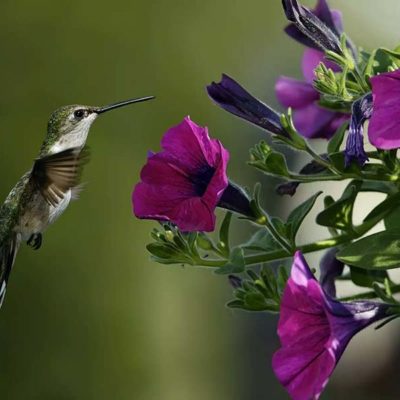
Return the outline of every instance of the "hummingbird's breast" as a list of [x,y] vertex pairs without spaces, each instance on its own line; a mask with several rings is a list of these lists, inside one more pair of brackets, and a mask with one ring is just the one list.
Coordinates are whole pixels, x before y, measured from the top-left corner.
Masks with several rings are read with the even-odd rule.
[[64,197],[57,206],[53,206],[47,203],[47,202],[39,191],[34,191],[31,196],[31,199],[26,204],[20,216],[19,221],[15,229],[19,233],[21,234],[22,240],[27,241],[34,234],[41,233],[63,213],[67,207],[71,199],[71,191],[67,192]]

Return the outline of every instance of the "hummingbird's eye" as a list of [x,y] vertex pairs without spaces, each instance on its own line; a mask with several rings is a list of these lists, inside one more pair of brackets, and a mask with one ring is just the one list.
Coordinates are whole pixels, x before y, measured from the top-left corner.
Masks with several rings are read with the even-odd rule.
[[74,117],[78,119],[82,118],[85,114],[85,111],[81,109],[79,109],[74,112]]

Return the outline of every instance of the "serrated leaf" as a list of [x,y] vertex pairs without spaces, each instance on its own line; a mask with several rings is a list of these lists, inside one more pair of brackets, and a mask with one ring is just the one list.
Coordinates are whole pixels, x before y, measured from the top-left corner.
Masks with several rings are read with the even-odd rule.
[[346,264],[367,269],[381,269],[385,270],[400,267],[400,237],[399,232],[385,231],[368,236],[349,245],[343,249],[338,253],[337,258]]
[[233,248],[231,255],[231,257],[227,264],[215,270],[215,273],[223,275],[224,274],[231,274],[240,273],[244,271],[246,266],[243,249],[239,247],[238,247],[234,249]]
[[348,122],[345,122],[336,132],[335,134],[329,142],[328,144],[327,151],[328,149],[328,154],[331,154],[339,152],[339,151],[344,139],[344,136],[348,128]]
[[313,207],[317,199],[322,193],[322,190],[312,196],[300,205],[293,210],[290,214],[287,220],[286,227],[287,236],[291,243],[295,244],[295,238],[300,227],[303,221]]

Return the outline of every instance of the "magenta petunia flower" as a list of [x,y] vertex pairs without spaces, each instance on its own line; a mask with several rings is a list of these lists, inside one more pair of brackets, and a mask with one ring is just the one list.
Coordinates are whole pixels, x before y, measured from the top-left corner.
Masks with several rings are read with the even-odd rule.
[[283,76],[278,79],[275,86],[276,95],[280,103],[285,107],[291,107],[293,110],[293,116],[295,127],[304,137],[311,138],[324,138],[329,139],[343,123],[349,119],[349,115],[343,113],[331,111],[323,108],[318,105],[320,95],[317,90],[313,87],[313,82],[315,78],[314,69],[322,62],[328,67],[335,71],[339,71],[339,67],[325,59],[323,52],[310,48],[305,50],[302,62],[302,70],[305,81],[297,80],[293,78]]
[[386,150],[400,148],[400,136],[399,132],[400,110],[399,95],[400,97],[400,69],[391,72],[385,73],[375,76],[370,79],[372,85],[373,105],[373,109],[371,118],[368,129],[369,141],[377,148]]
[[342,303],[331,298],[325,293],[313,275],[301,253],[296,252],[290,278],[283,294],[278,331],[282,347],[276,352],[273,358],[273,368],[278,378],[294,400],[310,400],[318,399],[348,343],[355,334],[372,323],[389,316],[389,305],[367,301],[362,301]]
[[152,219],[164,221],[170,221],[178,226],[182,231],[213,231],[215,226],[215,209],[228,185],[226,170],[229,157],[229,153],[218,140],[210,139],[207,129],[199,126],[186,117],[180,124],[169,129],[164,136],[161,143],[163,151],[155,154],[150,154],[146,163],[141,172],[141,182],[136,185],[132,195],[134,213],[139,218]]

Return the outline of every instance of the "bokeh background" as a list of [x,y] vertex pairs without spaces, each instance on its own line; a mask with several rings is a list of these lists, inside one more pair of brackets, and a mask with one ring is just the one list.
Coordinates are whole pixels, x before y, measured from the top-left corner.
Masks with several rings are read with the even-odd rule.
[[[23,245],[13,272],[6,301],[0,316],[0,397],[9,400],[110,400],[235,400],[288,399],[287,395],[274,378],[270,359],[278,345],[275,317],[228,310],[224,305],[230,299],[231,291],[224,277],[217,276],[207,270],[158,265],[150,261],[145,246],[154,223],[135,219],[131,213],[130,194],[149,149],[158,150],[161,133],[188,114],[199,124],[208,125],[213,136],[220,138],[231,153],[230,174],[236,181],[249,184],[264,178],[244,165],[248,157],[247,148],[267,135],[216,108],[205,95],[204,86],[225,72],[233,76],[257,96],[277,107],[272,89],[279,74],[300,77],[299,61],[303,50],[281,32],[285,22],[279,0],[232,1],[191,0],[116,0],[112,2],[96,0],[2,0],[0,7],[0,197],[4,198],[20,176],[29,169],[43,139],[48,115],[60,105],[78,103],[99,105],[136,96],[157,95],[157,100],[110,113],[99,119],[91,131],[92,160],[85,170],[84,179],[88,183],[82,196],[45,235],[42,249],[38,253]],[[399,399],[400,383],[396,375],[400,362],[398,332],[400,324],[394,324],[376,333],[371,329],[359,335],[351,344],[340,364],[323,399]],[[374,1],[370,0],[331,0],[332,5],[343,10],[347,31],[356,42],[368,48],[381,44],[389,47],[397,45],[400,5],[397,0]],[[269,185],[265,195],[267,207],[284,215],[288,201],[278,201]],[[311,226],[303,234],[304,241],[316,237],[318,232]],[[309,194],[303,188],[295,200],[300,201]],[[239,225],[242,237],[250,234]]]

